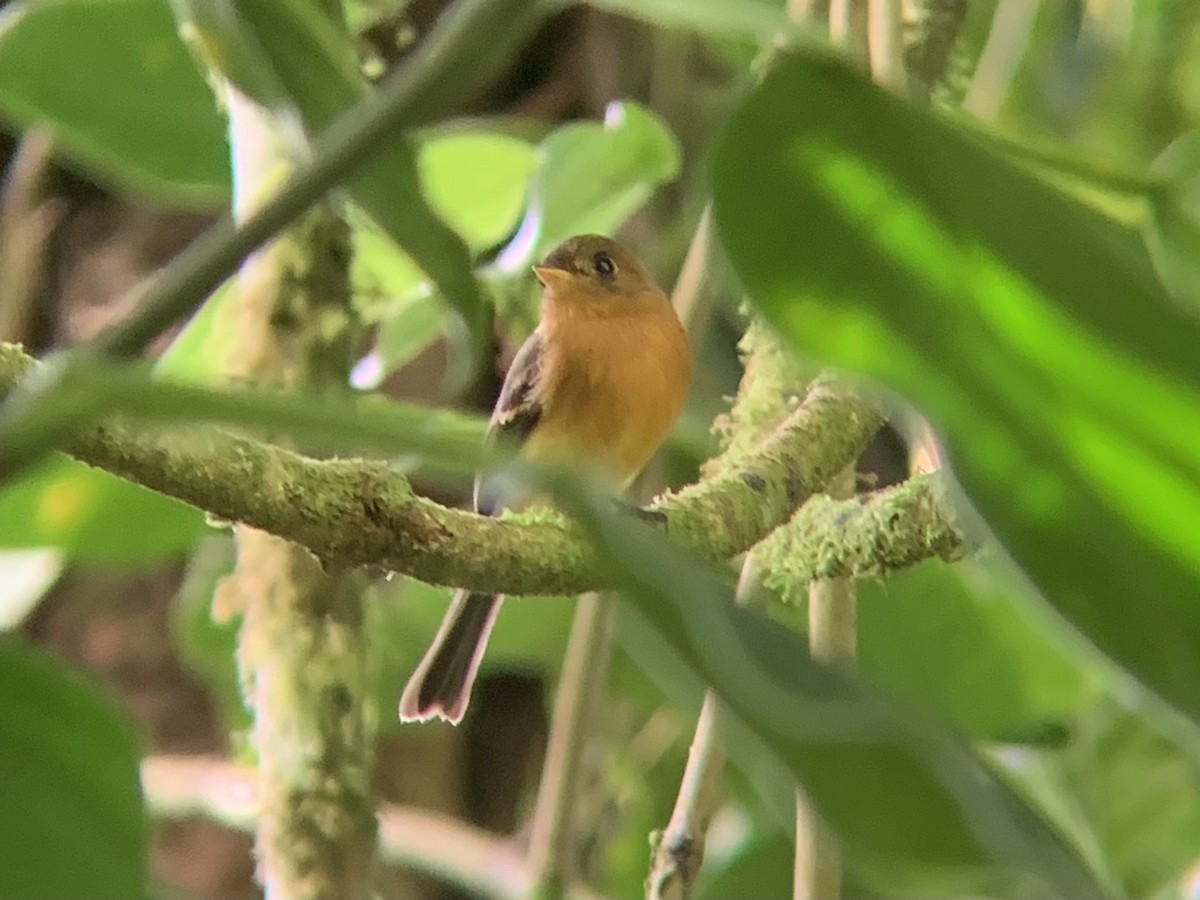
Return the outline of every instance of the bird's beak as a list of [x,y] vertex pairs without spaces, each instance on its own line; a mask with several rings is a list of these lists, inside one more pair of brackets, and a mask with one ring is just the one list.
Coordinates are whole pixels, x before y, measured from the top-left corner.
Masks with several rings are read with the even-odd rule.
[[560,285],[564,285],[574,277],[571,273],[563,269],[541,265],[536,265],[532,267],[535,275],[540,283],[548,288],[552,289]]

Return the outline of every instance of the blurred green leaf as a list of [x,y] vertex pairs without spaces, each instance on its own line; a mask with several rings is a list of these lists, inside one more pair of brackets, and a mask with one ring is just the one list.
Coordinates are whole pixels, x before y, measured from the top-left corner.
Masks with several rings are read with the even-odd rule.
[[786,763],[825,817],[850,846],[869,853],[943,866],[994,867],[1030,873],[1066,897],[1112,895],[1069,842],[1024,802],[964,743],[903,707],[886,701],[848,678],[812,662],[799,636],[765,617],[732,604],[732,588],[704,564],[672,546],[652,528],[614,513],[610,501],[587,495],[567,483],[554,484],[558,497],[591,536],[600,558],[629,600],[622,613],[643,615],[763,741]]
[[[261,51],[310,134],[316,137],[353,105],[368,101],[372,90],[357,65],[356,48],[336,5],[318,3],[314,0],[285,0],[270,4],[231,0],[231,18],[224,29],[209,35],[214,41],[231,32],[247,38],[210,50],[210,56],[219,63],[225,55],[252,48]],[[483,320],[481,295],[472,271],[470,256],[461,238],[436,215],[423,194],[414,151],[408,136],[398,133],[390,144],[360,169],[347,185],[353,198],[428,274],[479,339]],[[281,129],[290,124],[281,119]]]
[[891,575],[884,581],[862,580],[857,583],[860,670],[867,681],[945,718],[973,737],[1005,741],[1038,741],[1048,727],[1061,732],[1061,724],[1096,696],[1106,682],[1094,660],[1061,633],[1061,627],[1015,588],[970,562],[953,565],[933,561]]
[[992,755],[1010,775],[1010,783],[1034,808],[1040,810],[1077,849],[1081,857],[1087,860],[1094,870],[1103,872],[1107,882],[1116,884],[1115,875],[1097,837],[1096,830],[1079,802],[1079,798],[1062,776],[1060,769],[1051,759],[1050,755],[1022,747],[1003,747]]
[[1156,726],[1157,715],[1146,703],[1124,710],[1111,703],[1098,705],[1079,724],[1077,736],[1062,754],[1043,754],[1043,765],[1056,772],[1097,832],[1104,854],[1124,885],[1125,897],[1176,895],[1186,874],[1200,859],[1200,760],[1196,756],[1197,734],[1191,728],[1177,739]]
[[37,407],[21,420],[20,427],[0,428],[0,460],[22,463],[34,459],[78,429],[106,415],[119,412],[144,421],[187,422],[219,422],[296,436],[308,448],[351,448],[359,452],[381,450],[399,462],[402,454],[409,454],[408,462],[450,472],[474,471],[494,449],[482,446],[486,425],[482,419],[454,411],[393,402],[381,397],[309,397],[278,391],[218,390],[152,377],[148,366],[141,364],[105,363],[85,357],[71,367],[56,371],[47,365],[26,380],[30,383],[57,376],[56,384],[39,395]]
[[507,135],[482,131],[463,130],[432,134],[421,139],[418,145],[418,166],[426,195],[432,208],[462,236],[472,252],[478,253],[495,245],[510,235],[518,222],[526,201],[529,177],[537,166],[537,152],[528,142]]
[[498,267],[507,272],[521,272],[566,238],[583,232],[610,233],[649,198],[655,188],[679,174],[680,152],[676,139],[659,119],[643,107],[631,101],[613,102],[606,109],[604,122],[575,122],[557,129],[538,146],[540,161],[532,182],[528,209],[517,235],[497,260]]
[[1185,423],[1200,421],[1200,326],[1109,242],[1110,223],[991,153],[967,133],[925,112],[909,108],[842,65],[824,58],[796,56],[778,66],[731,119],[715,163],[716,215],[723,242],[755,303],[798,347],[817,357],[876,376],[914,400],[943,431],[957,477],[1007,550],[1063,615],[1120,664],[1195,719],[1200,717],[1200,562],[1192,535],[1200,514],[1200,444]]
[[68,674],[59,663],[15,638],[0,639],[0,718],[5,726],[0,745],[0,834],[0,897],[24,900],[76,897],[127,899],[145,896],[147,834],[139,783],[139,749],[128,722],[114,710],[111,702],[81,678]]
[[375,348],[382,366],[381,373],[386,374],[399,368],[422,352],[443,331],[443,309],[433,296],[425,294],[411,297],[400,302],[396,313],[387,317],[380,327]]
[[666,27],[687,28],[719,38],[738,36],[766,39],[777,35],[787,24],[782,3],[768,0],[589,0],[589,5],[625,14]]
[[229,181],[225,125],[211,93],[189,55],[162,0],[43,0],[8,4],[0,19],[0,116],[20,129],[39,124],[50,127],[60,150],[100,180],[176,204],[218,204],[228,195]]
[[55,547],[71,560],[141,565],[187,553],[205,528],[202,513],[193,507],[84,464],[56,455],[18,480],[0,487],[0,547]]

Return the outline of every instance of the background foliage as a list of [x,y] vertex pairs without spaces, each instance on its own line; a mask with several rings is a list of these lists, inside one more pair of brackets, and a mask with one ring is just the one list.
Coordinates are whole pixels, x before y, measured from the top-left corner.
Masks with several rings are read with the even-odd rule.
[[[536,317],[529,265],[565,236],[584,231],[620,232],[670,286],[705,202],[712,200],[718,238],[692,397],[660,468],[668,484],[686,484],[719,443],[709,426],[736,388],[744,295],[798,355],[862,375],[898,414],[907,402],[929,417],[945,444],[971,556],[859,580],[860,681],[809,664],[796,585],[770,598],[770,616],[730,609],[729,574],[704,568],[580,496],[573,503],[632,602],[622,610],[605,711],[590,740],[580,855],[583,879],[606,896],[641,895],[648,833],[667,822],[704,684],[717,686],[734,715],[728,793],[713,826],[697,896],[790,896],[794,779],[798,778],[846,843],[849,896],[1189,896],[1200,851],[1200,439],[1199,266],[1200,9],[1185,0],[1025,3],[973,0],[947,77],[929,111],[890,95],[818,48],[765,63],[759,51],[787,22],[783,4],[766,0],[608,1],[553,10],[493,83],[432,88],[411,128],[340,196],[353,233],[355,302],[366,328],[353,385],[424,403],[486,409],[497,385],[490,352],[505,360]],[[2,771],[0,840],[0,896],[252,895],[247,847],[224,830],[181,830],[176,813],[138,788],[138,758],[182,752],[249,758],[235,659],[236,628],[209,615],[210,597],[233,560],[228,532],[189,507],[56,455],[0,487],[0,703]],[[89,339],[92,306],[119,320],[122,297],[228,203],[230,184],[225,116],[192,53],[208,54],[232,82],[292,123],[297,152],[427,35],[436,2],[316,3],[169,5],[162,0],[23,0],[0,12],[0,120],[12,141],[46,128],[55,148],[40,189],[59,223],[43,251],[37,314],[19,338],[36,351]],[[501,616],[470,719],[461,730],[395,724],[395,696],[444,610],[446,590],[381,576],[366,597],[376,624],[381,794],[511,835],[525,822],[572,609],[562,598],[522,598]],[[157,373],[209,383],[226,350],[216,294],[158,349]],[[470,480],[417,474],[418,487],[447,502],[462,502]],[[437,895],[437,886],[392,873],[384,893]],[[1037,11],[1023,33],[1002,32],[1000,21],[1017,6]],[[996,84],[987,53],[1009,53],[1016,73]],[[178,235],[159,247],[145,237],[159,229]],[[180,860],[207,852],[201,873]],[[494,316],[499,346],[483,349]],[[451,377],[476,367],[467,389]]]

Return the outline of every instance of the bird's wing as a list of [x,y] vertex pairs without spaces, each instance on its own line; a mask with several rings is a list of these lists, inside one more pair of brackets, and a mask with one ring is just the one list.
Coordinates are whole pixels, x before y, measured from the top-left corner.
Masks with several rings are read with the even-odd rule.
[[[488,435],[490,440],[502,440],[523,443],[540,420],[542,407],[538,386],[543,360],[543,346],[540,334],[535,330],[519,349],[506,375],[489,423]],[[493,515],[498,509],[497,497],[489,497],[486,480],[482,475],[476,480],[474,500],[476,511],[485,515]]]

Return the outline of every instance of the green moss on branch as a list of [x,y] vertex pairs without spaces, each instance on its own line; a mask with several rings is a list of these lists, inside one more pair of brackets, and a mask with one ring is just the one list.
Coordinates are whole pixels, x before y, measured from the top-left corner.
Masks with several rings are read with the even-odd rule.
[[786,523],[756,547],[755,553],[769,573],[768,584],[786,596],[815,579],[882,575],[908,567],[935,556],[949,562],[962,558],[967,551],[964,537],[949,511],[943,475],[917,475],[896,486],[841,501],[822,495],[814,497]]

